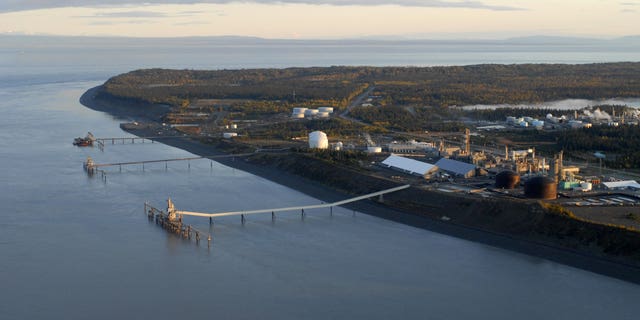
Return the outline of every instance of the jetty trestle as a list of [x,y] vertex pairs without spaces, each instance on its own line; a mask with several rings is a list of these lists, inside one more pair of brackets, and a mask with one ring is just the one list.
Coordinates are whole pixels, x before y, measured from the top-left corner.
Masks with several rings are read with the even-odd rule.
[[169,211],[174,213],[177,216],[189,216],[208,217],[211,225],[214,217],[235,216],[240,215],[242,224],[246,221],[246,215],[262,213],[271,213],[272,219],[275,219],[275,212],[296,211],[300,210],[303,219],[306,213],[305,210],[324,208],[329,208],[332,215],[333,211],[333,207],[371,198],[374,198],[384,194],[392,193],[406,189],[410,187],[410,185],[404,185],[351,198],[335,202],[312,205],[278,208],[241,211],[236,211],[212,213],[206,213],[177,210],[171,200],[168,200],[170,210]]
[[[165,163],[165,169],[169,168],[168,167],[168,162],[187,161],[188,163],[188,168],[191,168],[190,163],[191,160],[207,159],[226,158],[231,158],[251,155],[254,153],[245,153],[241,154],[218,155],[195,157],[174,158],[168,159],[150,160],[132,161],[128,162],[106,163],[100,164],[96,163],[91,157],[87,157],[87,160],[83,164],[83,168],[90,176],[97,172],[99,168],[112,167],[117,166],[121,172],[123,166],[132,165],[141,165],[143,172],[145,168],[145,164],[156,163]],[[211,168],[214,165],[211,163]]]

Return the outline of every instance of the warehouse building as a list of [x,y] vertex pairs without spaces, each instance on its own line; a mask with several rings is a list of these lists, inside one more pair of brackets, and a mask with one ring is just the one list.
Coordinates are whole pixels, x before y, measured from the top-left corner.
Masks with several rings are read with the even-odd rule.
[[382,162],[382,165],[392,169],[407,173],[414,175],[418,175],[428,179],[430,176],[438,171],[438,167],[432,164],[403,157],[392,154]]
[[435,164],[439,169],[444,171],[454,176],[461,176],[465,178],[469,178],[475,176],[476,172],[476,166],[472,164],[446,158],[442,158]]

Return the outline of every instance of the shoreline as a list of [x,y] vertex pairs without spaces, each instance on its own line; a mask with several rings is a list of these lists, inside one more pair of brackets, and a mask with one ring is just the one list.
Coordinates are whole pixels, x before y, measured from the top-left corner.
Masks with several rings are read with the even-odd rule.
[[[371,201],[360,201],[343,207],[377,217],[418,228],[527,255],[547,260],[637,284],[640,284],[640,266],[625,263],[609,259],[586,252],[526,239],[463,225],[437,220],[430,217],[406,212]],[[303,193],[326,202],[341,200],[351,196],[330,188],[319,183],[284,171],[227,158],[215,159],[215,161],[230,167],[247,172]],[[150,106],[140,106],[132,103],[106,102],[95,98],[101,86],[88,89],[80,98],[80,103],[91,109],[107,113],[118,119],[135,119],[157,122],[158,108],[153,110],[152,117],[149,117]],[[217,150],[213,147],[188,138],[163,138],[155,141],[201,156],[221,155],[226,153]],[[136,132],[126,131],[132,134],[136,135]],[[135,106],[135,113],[130,109]]]

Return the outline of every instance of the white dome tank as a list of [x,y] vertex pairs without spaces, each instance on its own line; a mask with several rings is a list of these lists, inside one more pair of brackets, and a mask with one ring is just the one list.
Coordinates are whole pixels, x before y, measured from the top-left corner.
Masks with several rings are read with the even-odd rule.
[[319,131],[314,131],[309,134],[309,147],[312,148],[323,149],[327,149],[329,146],[327,135],[323,132]]

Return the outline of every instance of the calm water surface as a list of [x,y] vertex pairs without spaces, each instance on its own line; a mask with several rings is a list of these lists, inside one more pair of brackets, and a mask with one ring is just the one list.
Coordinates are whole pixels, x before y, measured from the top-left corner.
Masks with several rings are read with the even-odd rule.
[[[111,74],[92,68],[72,75],[64,73],[58,78],[53,67],[36,80],[0,86],[0,164],[0,201],[4,206],[0,216],[0,319],[175,319],[218,318],[223,319],[290,318],[453,319],[464,318],[505,319],[635,319],[639,310],[640,286],[536,258],[419,229],[338,208],[332,217],[327,210],[310,210],[303,220],[297,213],[280,214],[273,223],[270,216],[250,216],[243,226],[237,217],[219,218],[213,228],[214,240],[212,249],[176,238],[146,220],[142,207],[145,200],[161,207],[169,195],[180,209],[199,211],[233,210],[315,203],[320,201],[244,172],[204,160],[192,161],[189,169],[186,163],[157,164],[109,171],[106,183],[83,173],[82,162],[91,155],[98,163],[191,156],[186,152],[160,144],[108,145],[104,152],[94,148],[73,148],[71,139],[91,131],[98,136],[127,136],[117,127],[121,120],[82,107],[77,100],[85,90],[101,83]],[[209,230],[207,219],[187,219],[201,229]],[[117,74],[118,66],[107,66],[106,70]],[[17,64],[11,74],[20,75]]]

